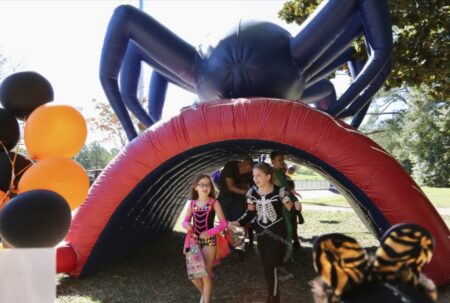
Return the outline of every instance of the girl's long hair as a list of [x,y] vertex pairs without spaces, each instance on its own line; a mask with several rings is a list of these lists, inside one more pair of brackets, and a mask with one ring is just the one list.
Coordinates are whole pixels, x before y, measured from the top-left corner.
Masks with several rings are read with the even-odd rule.
[[209,180],[211,186],[210,189],[209,197],[215,199],[216,199],[216,196],[214,184],[211,178],[208,174],[202,173],[200,174],[194,178],[191,189],[191,199],[194,200],[198,199],[199,196],[198,193],[195,188],[197,188],[196,187],[200,181],[200,180],[205,178]]

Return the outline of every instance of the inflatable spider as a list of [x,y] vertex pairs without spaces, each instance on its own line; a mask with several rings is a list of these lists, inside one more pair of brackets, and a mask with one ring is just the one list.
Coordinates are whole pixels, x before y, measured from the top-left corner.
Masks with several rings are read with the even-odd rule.
[[[392,47],[392,33],[387,0],[329,0],[323,2],[309,18],[300,26],[299,33],[294,37],[286,30],[272,23],[256,21],[242,21],[216,44],[200,48],[193,47],[150,16],[132,6],[124,5],[116,8],[108,26],[101,57],[100,70],[100,79],[109,102],[123,125],[129,140],[138,135],[129,116],[128,109],[147,127],[160,119],[168,83],[174,84],[196,94],[201,101],[245,97],[264,97],[293,100],[316,104],[318,108],[338,118],[353,117],[352,126],[358,127],[367,110],[371,98],[381,86],[389,73]],[[154,71],[150,85],[149,113],[144,110],[136,97],[141,60],[150,65]],[[347,62],[354,81],[337,101],[333,85],[325,78]],[[362,63],[354,59],[353,41],[363,34],[368,50],[368,60]],[[119,72],[122,83],[119,87]]]

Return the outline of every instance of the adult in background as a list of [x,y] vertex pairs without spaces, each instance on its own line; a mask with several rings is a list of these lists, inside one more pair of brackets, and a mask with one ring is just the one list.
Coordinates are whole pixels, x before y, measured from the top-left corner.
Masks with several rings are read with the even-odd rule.
[[[246,156],[239,160],[235,160],[227,162],[222,170],[220,177],[218,181],[218,185],[220,192],[218,198],[224,212],[227,221],[235,221],[242,216],[246,209],[246,194],[253,181],[252,172],[254,161],[250,156]],[[253,231],[248,226],[246,230],[250,245],[253,245]]]

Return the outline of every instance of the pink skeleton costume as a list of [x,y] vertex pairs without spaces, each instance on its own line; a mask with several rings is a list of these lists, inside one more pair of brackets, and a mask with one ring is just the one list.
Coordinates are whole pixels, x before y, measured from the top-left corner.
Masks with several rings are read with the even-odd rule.
[[[190,205],[192,212],[192,216],[186,216],[181,224],[185,229],[191,222],[193,217],[193,231],[188,232],[185,240],[184,247],[186,251],[189,247],[191,237],[197,245],[198,244],[202,248],[205,246],[216,246],[217,241],[215,236],[226,228],[227,224],[226,220],[221,220],[218,225],[214,228],[214,222],[215,216],[214,205],[217,200],[210,198],[207,204],[201,207],[198,207],[195,200],[191,200]],[[200,234],[206,231],[209,237],[202,239],[200,238]]]

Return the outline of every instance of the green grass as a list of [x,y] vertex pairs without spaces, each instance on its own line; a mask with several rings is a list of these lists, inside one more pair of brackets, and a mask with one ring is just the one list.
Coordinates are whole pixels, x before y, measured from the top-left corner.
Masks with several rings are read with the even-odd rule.
[[[168,235],[142,248],[122,261],[112,265],[97,274],[88,277],[84,279],[73,279],[65,275],[58,275],[57,302],[62,303],[132,302],[153,302],[198,302],[199,296],[192,284],[186,278],[185,260],[181,252],[185,234],[175,231]],[[315,277],[312,264],[312,254],[311,249],[313,240],[321,234],[333,232],[340,232],[355,238],[371,252],[378,246],[378,241],[367,229],[354,212],[309,211],[305,210],[304,215],[306,221],[304,225],[299,226],[299,234],[301,238],[303,248],[294,254],[295,263],[289,265],[289,270],[294,274],[295,278],[281,284],[281,290],[282,302],[312,302],[308,282]],[[250,248],[245,252],[246,260],[239,262],[228,256],[217,269],[219,277],[215,283],[212,301],[216,303],[237,302],[264,302],[266,287],[258,254],[256,248]],[[440,296],[438,303],[450,302],[450,285],[438,288]],[[443,217],[449,225],[450,216]]]
[[450,188],[438,188],[426,187],[422,187],[422,189],[435,207],[450,207]]
[[[450,188],[440,188],[422,187],[422,189],[425,193],[428,198],[435,207],[450,208]],[[330,197],[306,199],[301,202],[307,203],[323,205],[334,206],[349,206],[347,200],[341,195],[335,195],[337,196]]]
[[297,169],[295,173],[291,177],[294,181],[311,180],[324,180],[325,178],[321,176],[321,175],[310,169],[303,166],[301,166],[297,165]]

